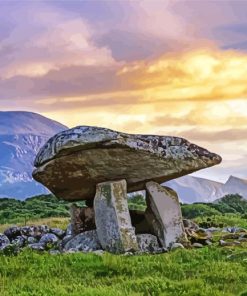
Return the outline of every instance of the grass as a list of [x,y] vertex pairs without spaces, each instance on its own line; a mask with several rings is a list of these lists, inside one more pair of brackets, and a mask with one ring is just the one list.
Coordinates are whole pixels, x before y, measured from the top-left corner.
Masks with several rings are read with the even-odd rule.
[[[54,256],[47,254],[40,255],[34,252],[26,251],[15,257],[0,257],[0,281],[2,288],[0,295],[7,296],[21,295],[40,296],[64,296],[70,295],[74,296],[85,295],[101,296],[136,295],[178,295],[199,296],[243,295],[247,290],[247,262],[240,257],[233,260],[228,260],[227,255],[232,253],[232,249],[224,249],[213,247],[207,247],[202,249],[184,250],[177,250],[168,254],[133,256],[118,256],[105,253],[102,257],[92,254],[67,254]],[[240,248],[234,252],[241,252]]]
[[232,227],[240,227],[247,228],[247,219],[245,218],[241,218],[241,216],[237,214],[230,214],[226,213],[226,214],[211,216],[200,216],[193,219],[195,222],[199,224],[207,221],[208,219],[215,224],[218,225],[222,224],[225,227],[229,226]]
[[[43,225],[47,225],[50,227],[57,227],[65,230],[67,227],[69,223],[69,218],[61,217],[53,217],[49,218],[43,218],[31,219],[27,221],[25,225]],[[0,224],[0,233],[2,233],[8,228],[14,225],[21,226],[22,226],[25,224],[21,223],[10,223],[6,224]]]

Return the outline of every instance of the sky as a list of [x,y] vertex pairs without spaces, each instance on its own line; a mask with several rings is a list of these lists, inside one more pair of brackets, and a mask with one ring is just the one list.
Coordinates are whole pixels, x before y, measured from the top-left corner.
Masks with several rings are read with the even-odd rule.
[[220,165],[199,172],[195,175],[224,182],[231,175],[247,179],[247,1],[202,0],[122,1],[20,1],[0,1],[0,110],[23,110],[37,112],[71,127],[81,125],[95,125],[130,133],[169,135],[183,137],[222,156],[224,162]]

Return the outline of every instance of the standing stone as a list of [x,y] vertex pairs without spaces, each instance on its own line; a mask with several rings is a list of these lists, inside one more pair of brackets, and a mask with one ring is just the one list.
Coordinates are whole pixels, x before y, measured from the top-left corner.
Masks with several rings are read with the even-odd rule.
[[152,181],[147,183],[146,182],[147,194],[147,205],[146,216],[153,229],[153,231],[160,240],[162,246],[166,248],[171,247],[172,244],[178,242],[186,242],[187,238],[184,229],[181,211],[180,205],[178,199],[176,192],[171,189],[167,187],[164,187]]
[[130,215],[128,208],[127,197],[127,185],[125,179],[120,181],[105,182],[97,185],[96,189],[96,193],[94,201],[95,219],[96,226],[98,237],[103,248],[104,249],[110,252],[117,253],[124,253],[130,251],[135,251],[139,249],[138,246],[134,228],[132,227]]
[[70,208],[71,224],[72,232],[73,236],[86,231],[95,230],[96,228],[95,224],[94,209],[91,207],[79,207],[74,204],[72,204]]

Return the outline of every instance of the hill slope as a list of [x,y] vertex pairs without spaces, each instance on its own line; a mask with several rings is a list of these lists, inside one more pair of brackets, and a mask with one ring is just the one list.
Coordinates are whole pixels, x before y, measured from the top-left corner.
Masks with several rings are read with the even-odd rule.
[[0,112],[0,149],[1,153],[0,162],[0,197],[14,197],[20,199],[24,199],[31,196],[48,192],[43,186],[34,181],[32,177],[33,163],[36,154],[40,148],[50,137],[59,132],[66,129],[68,127],[35,113],[18,111],[16,112]]

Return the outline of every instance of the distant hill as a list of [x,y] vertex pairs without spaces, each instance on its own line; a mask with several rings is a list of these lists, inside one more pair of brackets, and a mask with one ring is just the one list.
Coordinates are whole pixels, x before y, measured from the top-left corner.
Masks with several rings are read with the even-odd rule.
[[246,180],[231,176],[226,183],[222,183],[202,178],[187,175],[164,183],[163,185],[170,187],[175,190],[178,194],[179,198],[182,203],[188,203],[203,202],[209,203],[214,201],[228,194],[238,194],[242,196],[247,200],[247,180]]
[[63,130],[67,129],[67,127],[57,122],[35,113],[20,111],[15,112],[0,112],[0,150],[1,154],[0,161],[0,197],[13,197],[19,199],[24,199],[28,197],[49,192],[41,185],[32,179],[33,162],[36,154],[42,145],[53,135]]
[[175,190],[178,194],[180,201],[184,203],[205,202],[211,202],[223,196],[224,196],[224,192],[222,188],[223,184],[218,182],[206,179],[196,177],[187,175],[167,182],[162,185],[170,187]]

